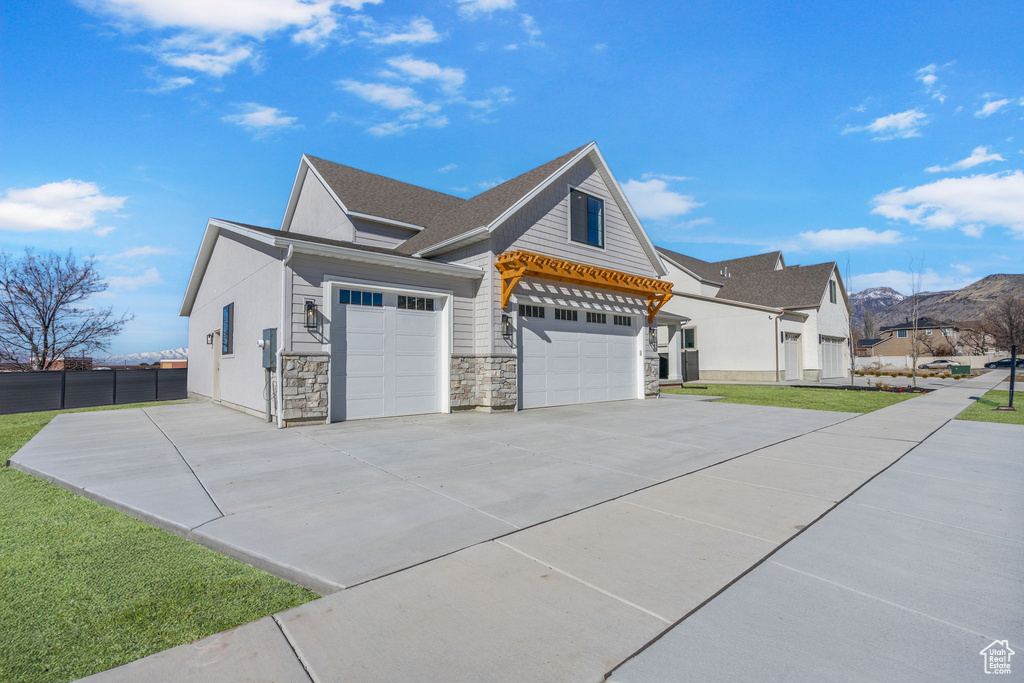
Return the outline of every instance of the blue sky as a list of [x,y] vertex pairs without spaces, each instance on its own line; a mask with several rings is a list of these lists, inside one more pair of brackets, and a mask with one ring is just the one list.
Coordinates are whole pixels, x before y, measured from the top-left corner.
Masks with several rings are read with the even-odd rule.
[[789,264],[838,260],[852,290],[887,284],[907,293],[911,260],[924,266],[923,289],[957,288],[994,272],[1024,272],[1024,70],[1020,69],[1022,13],[1018,2],[599,2],[512,0],[450,0],[440,3],[347,0],[83,0],[76,2],[5,3],[0,13],[0,155],[0,249],[18,253],[27,246],[95,255],[112,286],[101,303],[137,316],[111,349],[118,353],[184,346],[186,322],[176,314],[206,220],[210,216],[278,227],[301,153],[307,153],[460,196],[469,196],[595,139],[656,243],[710,261],[784,248]]

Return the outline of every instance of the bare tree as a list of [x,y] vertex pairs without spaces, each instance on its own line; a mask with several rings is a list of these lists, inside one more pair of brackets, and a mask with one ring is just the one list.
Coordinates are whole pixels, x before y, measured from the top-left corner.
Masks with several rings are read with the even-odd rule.
[[916,388],[917,384],[917,370],[920,344],[919,335],[919,305],[921,286],[924,268],[924,257],[922,256],[921,262],[915,266],[915,258],[911,258],[909,270],[911,278],[912,316],[913,315],[911,345],[913,360],[911,367],[912,379],[912,386]]
[[927,332],[918,332],[918,341],[929,353],[933,357],[954,355],[953,348],[948,342],[945,336],[941,334],[937,335],[933,333],[929,335]]
[[0,360],[36,370],[49,370],[55,360],[78,353],[83,354],[108,348],[110,339],[117,335],[134,316],[127,314],[115,317],[111,308],[99,309],[84,304],[89,298],[106,290],[108,285],[95,269],[93,261],[90,257],[79,263],[71,251],[64,254],[49,251],[40,255],[28,249],[22,258],[16,259],[0,251]]
[[987,328],[984,322],[980,320],[960,323],[956,325],[958,337],[957,338],[958,343],[966,349],[970,355],[986,355],[992,344],[992,337]]
[[869,308],[864,310],[862,327],[863,331],[863,337],[869,339],[876,338],[877,332],[877,327],[873,311]]
[[992,306],[983,313],[982,320],[998,347],[1008,351],[1012,345],[1024,346],[1024,298],[1010,294],[1002,297]]

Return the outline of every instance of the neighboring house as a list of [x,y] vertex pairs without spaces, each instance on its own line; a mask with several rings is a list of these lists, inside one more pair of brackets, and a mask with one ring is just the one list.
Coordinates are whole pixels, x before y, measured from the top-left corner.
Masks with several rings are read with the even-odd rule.
[[[273,408],[280,425],[472,409],[499,410],[645,397],[658,394],[658,357],[650,335],[658,308],[672,295],[663,264],[596,146],[592,142],[467,200],[305,155],[301,159],[280,230],[215,219],[209,220],[179,314],[189,317],[189,391],[262,415],[266,396],[283,397],[281,409]],[[264,373],[264,358],[272,360],[280,372]]]
[[184,359],[163,359],[159,361],[159,369],[187,369],[188,365],[188,361]]
[[834,262],[805,266],[786,266],[781,251],[717,262],[708,262],[658,247],[669,274],[665,277],[673,282],[673,297],[659,316],[659,349],[668,359],[668,379],[680,379],[679,351],[699,350],[699,380],[741,380],[752,381],[815,380],[849,376],[850,307],[840,274]]
[[878,338],[859,340],[858,349],[864,354],[870,356],[900,356],[913,355],[915,335],[917,340],[917,356],[948,356],[962,353],[960,336],[962,331],[953,323],[926,317],[918,318],[916,326],[913,321],[908,320],[895,325],[884,326],[880,329]]

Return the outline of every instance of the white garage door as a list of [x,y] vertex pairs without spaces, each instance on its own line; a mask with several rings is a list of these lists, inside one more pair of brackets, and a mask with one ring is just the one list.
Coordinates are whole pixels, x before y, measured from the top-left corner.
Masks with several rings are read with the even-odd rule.
[[440,386],[442,356],[442,299],[351,289],[335,290],[331,330],[332,349],[331,368],[331,421],[440,412],[442,407]]
[[843,359],[846,340],[842,338],[832,337],[822,337],[822,378],[835,378],[845,376]]
[[639,317],[580,311],[528,305],[520,309],[520,408],[526,408],[638,398],[638,331]]

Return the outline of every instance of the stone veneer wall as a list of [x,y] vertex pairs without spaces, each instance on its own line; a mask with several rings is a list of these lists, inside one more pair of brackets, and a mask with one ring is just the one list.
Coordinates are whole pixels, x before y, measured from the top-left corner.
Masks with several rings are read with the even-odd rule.
[[319,422],[326,421],[328,414],[328,378],[330,357],[328,353],[289,353],[282,354],[283,378],[282,416],[286,425],[305,422]]
[[517,401],[517,360],[515,356],[502,355],[480,356],[453,356],[451,360],[450,399],[452,409],[460,409],[481,408],[491,410],[513,409]]
[[654,358],[644,358],[644,384],[646,397],[656,397],[660,396],[660,386],[659,382],[660,372],[660,359],[656,357]]

